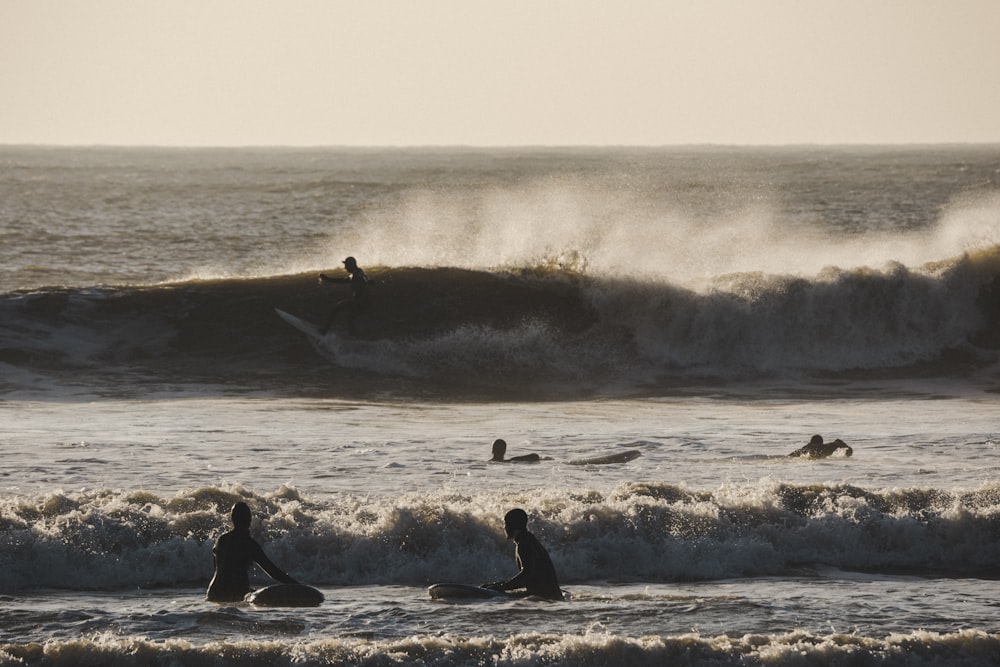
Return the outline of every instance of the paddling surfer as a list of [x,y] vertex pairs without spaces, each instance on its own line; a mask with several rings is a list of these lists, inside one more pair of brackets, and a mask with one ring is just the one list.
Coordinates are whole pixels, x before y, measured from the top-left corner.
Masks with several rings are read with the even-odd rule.
[[481,587],[493,590],[504,591],[515,589],[526,589],[526,596],[537,596],[553,600],[562,601],[564,597],[559,585],[553,564],[546,550],[527,529],[527,515],[523,509],[511,509],[504,517],[504,525],[506,537],[514,541],[516,545],[515,559],[520,571],[512,579],[485,584]]
[[249,577],[250,568],[256,563],[270,576],[280,582],[288,584],[296,584],[295,580],[279,568],[267,557],[262,548],[250,535],[249,530],[251,524],[252,516],[249,506],[243,502],[237,502],[233,507],[231,513],[233,529],[219,536],[213,548],[213,556],[215,572],[207,590],[207,600],[214,602],[231,602],[242,601],[247,593],[251,592]]
[[347,310],[347,317],[348,331],[352,336],[356,335],[354,322],[356,317],[362,314],[367,310],[368,304],[367,289],[370,281],[353,256],[349,256],[342,261],[349,276],[340,278],[330,277],[323,273],[319,273],[319,283],[329,282],[340,283],[349,283],[351,287],[351,296],[336,302],[324,326],[320,329],[320,333],[325,335],[329,330],[337,314],[342,310]]
[[822,436],[818,435],[813,435],[808,444],[793,452],[788,455],[790,457],[803,457],[813,459],[824,458],[828,457],[842,447],[845,451],[845,456],[850,457],[853,453],[853,449],[841,440],[839,438],[829,443],[824,443]]
[[489,462],[536,463],[540,461],[539,455],[534,453],[507,458],[505,458],[507,443],[502,439],[497,439],[493,442],[492,449],[492,457]]

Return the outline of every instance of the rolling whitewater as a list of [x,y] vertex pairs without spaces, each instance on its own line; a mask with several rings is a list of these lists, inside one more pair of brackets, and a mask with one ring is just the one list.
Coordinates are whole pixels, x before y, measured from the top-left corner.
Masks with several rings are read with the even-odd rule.
[[[997,462],[1000,379],[1000,148],[993,146],[596,149],[305,149],[0,148],[0,444],[0,664],[314,664],[995,664],[1000,658],[1000,466]],[[323,592],[319,607],[287,608],[205,602],[214,542],[239,499],[255,511],[251,532],[280,567]],[[523,507],[572,599],[553,605],[518,599],[432,599],[427,587],[442,582],[477,584],[514,575],[513,545],[503,539],[502,517],[510,507]],[[349,288],[316,282],[319,272],[340,276],[350,254],[371,278],[370,304],[351,337],[342,318],[320,339],[290,326],[274,309],[320,325]],[[814,461],[787,457],[816,434],[845,440],[854,453]],[[537,452],[538,464],[489,463],[493,439],[505,438],[510,456]],[[255,587],[274,583],[257,570]]]

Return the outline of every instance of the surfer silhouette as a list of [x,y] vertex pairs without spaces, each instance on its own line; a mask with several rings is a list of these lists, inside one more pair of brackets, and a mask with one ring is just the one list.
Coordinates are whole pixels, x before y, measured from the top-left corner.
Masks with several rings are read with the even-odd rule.
[[355,318],[365,312],[368,306],[367,288],[370,281],[353,256],[349,256],[342,261],[349,276],[340,278],[330,277],[323,273],[319,273],[319,283],[331,282],[336,283],[349,283],[351,287],[351,296],[336,302],[324,326],[319,330],[324,336],[329,330],[338,313],[342,310],[347,310],[347,317],[348,331],[352,336],[356,335],[355,324]]
[[516,543],[515,559],[520,570],[518,574],[508,580],[489,583],[481,586],[492,590],[505,591],[525,588],[525,596],[536,596],[561,601],[564,597],[558,582],[554,567],[548,554],[532,533],[527,530],[527,513],[522,509],[517,508],[509,511],[504,518],[505,536]]
[[502,439],[497,439],[493,442],[492,449],[492,457],[489,462],[494,462],[535,463],[540,461],[539,455],[534,453],[507,458],[505,458],[507,443]]
[[829,443],[824,443],[823,438],[819,435],[813,435],[808,444],[793,452],[788,455],[790,457],[801,457],[813,459],[824,458],[828,457],[841,448],[845,449],[845,456],[850,457],[853,453],[853,449],[841,440],[839,438]]
[[256,563],[270,576],[280,582],[288,584],[297,583],[294,579],[280,569],[267,557],[262,548],[250,535],[249,530],[251,524],[252,516],[249,506],[243,502],[237,502],[233,507],[231,513],[233,529],[219,536],[213,548],[214,574],[207,591],[207,600],[214,602],[231,602],[242,601],[247,593],[251,592],[249,577],[250,568]]

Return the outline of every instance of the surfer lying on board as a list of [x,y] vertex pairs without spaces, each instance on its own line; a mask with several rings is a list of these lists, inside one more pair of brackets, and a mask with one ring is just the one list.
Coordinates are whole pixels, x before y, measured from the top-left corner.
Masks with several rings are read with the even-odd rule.
[[249,583],[249,571],[255,562],[269,575],[280,582],[290,584],[297,583],[294,579],[280,569],[267,557],[262,548],[250,535],[249,530],[252,518],[250,507],[245,502],[238,502],[233,506],[231,514],[233,529],[219,536],[213,548],[213,555],[215,571],[207,592],[207,600],[214,602],[231,602],[242,601],[245,595],[252,590]]
[[340,283],[349,283],[351,287],[351,297],[336,302],[325,324],[320,330],[323,335],[327,333],[339,311],[346,309],[348,313],[348,331],[352,336],[356,335],[354,321],[357,316],[365,312],[368,306],[367,289],[370,282],[365,273],[357,264],[356,260],[352,255],[342,260],[349,277],[337,278],[330,277],[323,273],[319,273],[319,283],[329,282]]
[[539,455],[534,453],[512,457],[508,459],[505,455],[507,444],[504,439],[497,439],[493,442],[492,449],[492,457],[489,462],[520,462],[535,463],[540,461]]
[[824,443],[823,438],[819,435],[814,435],[808,444],[793,452],[788,455],[790,457],[804,457],[814,459],[830,457],[836,450],[841,448],[845,449],[845,456],[850,457],[853,453],[853,449],[841,440],[839,438],[830,443]]
[[563,601],[564,597],[559,585],[553,564],[545,549],[527,529],[527,515],[523,509],[512,509],[504,517],[505,536],[516,543],[515,559],[520,570],[518,574],[509,580],[483,584],[483,588],[501,591],[524,588],[527,596],[537,596],[553,600]]

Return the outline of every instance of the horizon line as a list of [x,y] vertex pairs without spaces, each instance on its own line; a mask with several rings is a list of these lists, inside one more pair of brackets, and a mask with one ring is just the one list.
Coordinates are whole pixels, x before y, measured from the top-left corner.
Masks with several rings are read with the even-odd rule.
[[235,150],[246,149],[297,150],[422,150],[546,150],[569,149],[644,149],[699,148],[788,148],[943,147],[985,147],[1000,146],[1000,140],[992,141],[863,142],[798,142],[776,143],[730,143],[702,142],[651,144],[616,143],[600,144],[438,144],[222,144],[208,144],[102,143],[39,143],[35,142],[15,143],[0,143],[0,148],[147,149],[178,149]]

